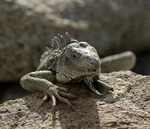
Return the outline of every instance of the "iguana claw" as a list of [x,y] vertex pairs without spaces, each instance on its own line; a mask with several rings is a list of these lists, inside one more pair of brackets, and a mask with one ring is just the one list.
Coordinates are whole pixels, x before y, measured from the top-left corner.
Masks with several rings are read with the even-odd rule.
[[53,116],[55,111],[56,105],[56,98],[60,101],[65,103],[71,107],[71,104],[69,100],[63,97],[72,98],[77,98],[75,96],[70,93],[67,93],[67,89],[62,87],[59,87],[55,85],[53,85],[53,86],[48,88],[47,90],[46,88],[44,95],[45,93],[45,97],[43,99],[44,101],[47,100],[48,96],[51,98],[52,102],[52,114]]

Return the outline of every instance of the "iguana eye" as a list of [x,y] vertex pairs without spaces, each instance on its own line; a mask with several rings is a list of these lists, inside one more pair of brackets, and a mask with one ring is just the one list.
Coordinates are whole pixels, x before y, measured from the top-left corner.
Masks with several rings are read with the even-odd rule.
[[79,45],[84,48],[86,48],[88,45],[88,43],[84,42],[80,42],[80,44]]
[[73,59],[77,58],[76,54],[74,53],[72,53],[72,57]]

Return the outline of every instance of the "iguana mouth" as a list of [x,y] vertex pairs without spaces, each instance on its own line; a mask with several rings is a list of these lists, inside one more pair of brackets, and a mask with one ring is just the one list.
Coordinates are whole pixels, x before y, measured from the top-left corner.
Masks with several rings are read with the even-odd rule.
[[88,69],[88,72],[96,72],[96,69]]

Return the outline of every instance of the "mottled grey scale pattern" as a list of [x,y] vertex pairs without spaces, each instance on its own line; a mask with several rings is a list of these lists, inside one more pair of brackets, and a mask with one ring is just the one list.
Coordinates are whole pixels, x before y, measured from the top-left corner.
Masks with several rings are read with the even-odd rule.
[[[23,80],[25,81],[21,81],[21,84],[23,88],[31,91],[43,91],[49,87],[49,86],[53,84],[50,82],[56,82],[56,80],[54,74],[50,71],[43,71],[45,70],[41,71],[32,72],[23,77],[22,76],[22,80]],[[29,85],[26,85],[27,84]]]
[[[47,80],[43,79],[41,79],[33,77],[29,77],[27,78],[21,78],[26,81],[23,82],[25,83],[21,83],[22,87],[27,90],[32,91],[44,91],[47,87],[48,89],[48,85],[45,84],[47,84]],[[27,85],[23,85],[27,83],[28,83],[30,84]],[[43,82],[45,83],[42,83]]]
[[[60,35],[59,34],[52,39],[52,47],[42,54],[40,61],[40,63],[37,69],[37,71],[33,72],[27,74],[21,78],[20,82],[23,88],[28,90],[31,91],[40,91],[44,93],[45,94],[44,101],[49,95],[52,100],[52,107],[53,109],[56,105],[56,98],[63,102],[69,104],[67,105],[71,105],[68,99],[64,98],[67,97],[73,97],[73,95],[69,93],[67,93],[65,89],[56,85],[56,82],[64,83],[84,81],[87,86],[94,92],[99,95],[101,95],[100,91],[96,90],[93,84],[96,84],[99,88],[101,81],[97,81],[99,80],[100,70],[101,65],[99,57],[95,48],[91,46],[86,42],[79,42],[76,40],[70,37],[68,33],[67,32],[64,36]],[[104,85],[108,87],[108,91],[112,88],[107,85]]]
[[63,70],[63,73],[62,70],[57,70],[56,78],[59,79],[57,80],[63,83],[66,83],[73,79],[73,73],[71,73],[68,71]]
[[42,55],[40,59],[40,63],[38,67],[37,66],[37,70],[43,70],[48,69],[54,71],[56,71],[56,63],[58,59],[60,54],[61,54],[63,50],[67,45],[72,43],[74,42],[78,43],[78,41],[70,37],[68,33],[66,32],[64,36],[63,36],[59,34],[52,39],[52,41],[51,48],[48,48],[47,46],[47,51],[45,51]]

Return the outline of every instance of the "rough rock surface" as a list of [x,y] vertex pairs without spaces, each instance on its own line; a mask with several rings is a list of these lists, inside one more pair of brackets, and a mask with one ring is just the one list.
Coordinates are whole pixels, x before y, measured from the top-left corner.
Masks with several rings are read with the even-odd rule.
[[73,108],[72,110],[64,104],[59,102],[57,104],[55,120],[52,120],[51,111],[51,101],[42,104],[41,100],[44,94],[39,93],[35,93],[30,96],[26,96],[26,97],[14,100],[8,101],[0,105],[0,128],[33,128],[35,129],[40,128],[45,129],[54,127],[55,128],[65,129],[76,128],[91,129],[95,129],[104,128],[102,129],[117,128],[148,129],[150,126],[150,76],[144,76],[138,75],[129,71],[121,71],[119,72],[115,72],[107,74],[101,74],[101,79],[114,87],[114,91],[111,93],[100,97],[92,93],[89,89],[85,89],[85,86],[81,84],[77,84],[59,85],[64,86],[69,88],[70,92],[77,96],[78,98],[74,100],[71,100]]
[[75,38],[87,41],[97,48],[98,51],[101,56],[126,50],[140,51],[146,48],[150,48],[150,30],[150,26],[149,22],[150,18],[150,13],[149,9],[150,5],[150,1],[136,0],[122,0],[124,1],[116,0],[111,0],[113,1],[105,0],[62,0],[57,1],[51,0],[0,0],[0,12],[2,12],[0,18],[0,70],[0,81],[11,81],[19,79],[23,75],[28,72],[33,70],[37,66],[40,55],[45,50],[45,46],[49,46],[48,44],[51,37],[59,33],[63,33],[67,31]]

